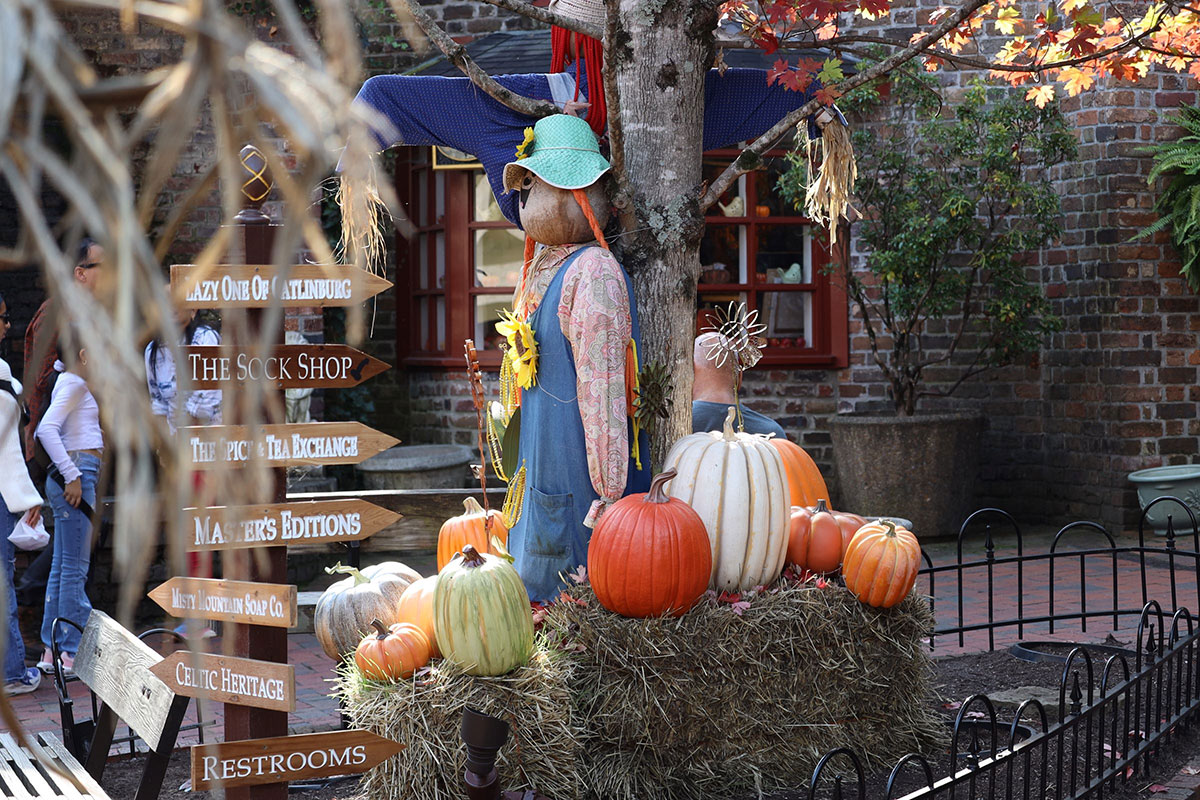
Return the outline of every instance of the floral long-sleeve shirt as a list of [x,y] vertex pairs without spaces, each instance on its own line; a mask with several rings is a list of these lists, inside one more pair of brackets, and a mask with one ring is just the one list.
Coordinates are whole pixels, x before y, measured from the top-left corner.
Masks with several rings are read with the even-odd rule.
[[626,485],[629,459],[625,373],[627,347],[632,335],[630,300],[621,266],[609,251],[589,243],[542,248],[532,264],[525,297],[525,313],[533,314],[563,261],[582,246],[588,249],[572,262],[564,276],[558,314],[562,333],[571,346],[575,361],[578,404],[583,426],[590,480],[600,499],[588,513],[588,521],[595,520],[601,508],[621,498]]

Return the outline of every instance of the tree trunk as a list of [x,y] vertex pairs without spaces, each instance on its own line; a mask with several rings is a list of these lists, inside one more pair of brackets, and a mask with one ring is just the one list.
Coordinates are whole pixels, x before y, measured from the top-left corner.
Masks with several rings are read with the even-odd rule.
[[620,0],[616,49],[607,69],[614,69],[621,103],[625,164],[634,198],[637,230],[622,237],[622,258],[633,279],[640,317],[643,364],[659,362],[668,368],[673,401],[670,418],[657,426],[652,444],[652,464],[659,469],[672,442],[690,432],[695,302],[699,268],[698,248],[704,221],[699,209],[705,75],[712,60],[715,5],[692,0]]

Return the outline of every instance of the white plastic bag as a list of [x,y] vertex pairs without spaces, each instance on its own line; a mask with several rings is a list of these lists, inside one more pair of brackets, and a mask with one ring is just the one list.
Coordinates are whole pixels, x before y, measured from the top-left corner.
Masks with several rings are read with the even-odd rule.
[[43,521],[40,517],[36,526],[30,526],[27,521],[28,515],[26,514],[17,522],[14,529],[9,538],[16,548],[23,550],[36,550],[44,548],[49,542],[50,538],[44,527]]

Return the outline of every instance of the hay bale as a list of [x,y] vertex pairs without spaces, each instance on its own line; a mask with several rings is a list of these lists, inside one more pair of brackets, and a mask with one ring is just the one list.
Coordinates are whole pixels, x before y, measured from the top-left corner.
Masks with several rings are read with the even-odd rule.
[[465,752],[458,738],[459,714],[466,703],[509,720],[517,734],[501,754],[505,789],[534,787],[553,799],[735,796],[804,786],[819,755],[843,745],[878,763],[940,746],[943,733],[929,706],[931,662],[921,640],[932,629],[933,618],[925,599],[911,596],[893,610],[881,611],[864,606],[839,584],[819,590],[809,583],[790,583],[753,598],[739,616],[731,605],[709,597],[682,618],[629,620],[602,609],[587,586],[573,590],[574,602],[555,603],[548,611],[533,663],[498,680],[471,678],[441,667],[422,680],[391,686],[369,684],[350,676],[344,681],[350,713],[358,724],[410,744],[408,749],[368,777],[368,797],[458,797]]

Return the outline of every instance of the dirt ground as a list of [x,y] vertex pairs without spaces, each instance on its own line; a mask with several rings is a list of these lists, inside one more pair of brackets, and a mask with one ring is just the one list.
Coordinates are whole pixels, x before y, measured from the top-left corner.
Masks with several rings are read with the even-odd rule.
[[[976,693],[992,694],[1020,687],[1042,687],[1055,690],[1059,685],[1063,668],[1061,663],[1023,661],[1004,651],[937,659],[934,664],[936,696],[928,700],[946,718],[948,731],[964,700]],[[1134,774],[1113,792],[1105,790],[1105,797],[1114,800],[1132,800],[1151,797],[1150,786],[1168,782],[1200,748],[1200,725],[1194,725],[1161,750],[1151,766],[1150,774]],[[108,765],[102,784],[114,798],[134,797],[144,763],[141,758],[115,760]],[[187,753],[180,751],[172,760],[161,796],[165,800],[199,800],[223,797],[221,792],[192,793],[181,788],[189,778]],[[293,785],[290,797],[306,800],[366,800],[358,791],[358,779],[348,777],[324,788],[299,791]],[[867,773],[865,800],[884,798],[888,771],[884,769]],[[949,752],[930,757],[937,779],[950,770]],[[769,800],[799,800],[808,796],[806,787],[804,791],[777,795]],[[897,798],[917,787],[911,780],[891,795]],[[843,796],[850,800],[857,796],[852,784]],[[1001,718],[1011,718],[1011,714],[1000,713]]]

